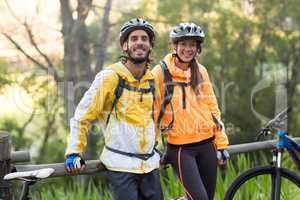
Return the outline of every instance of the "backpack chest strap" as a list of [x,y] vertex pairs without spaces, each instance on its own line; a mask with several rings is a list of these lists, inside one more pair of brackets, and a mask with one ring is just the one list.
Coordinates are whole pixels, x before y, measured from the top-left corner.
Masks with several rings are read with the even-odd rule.
[[182,90],[182,103],[183,109],[186,109],[186,89],[184,88],[191,86],[191,82],[186,83],[184,82],[174,82],[174,86],[177,85],[175,86],[180,86]]
[[[152,92],[153,101],[152,104],[152,111],[151,115],[154,120],[154,109],[155,93],[155,89],[154,80],[148,80],[149,84],[149,88],[139,88],[131,86],[128,84],[126,82],[119,74],[118,77],[118,83],[114,93],[115,98],[114,98],[111,109],[107,117],[106,122],[106,126],[108,125],[111,114],[114,109],[116,109],[116,106],[120,98],[123,93],[124,88],[130,91],[138,92],[141,94],[140,99],[141,103],[143,100],[143,94]],[[117,113],[116,110],[115,113]]]
[[148,93],[152,92],[152,89],[150,85],[150,88],[139,88],[131,86],[127,84],[126,83],[123,87],[128,90],[131,91],[143,93]]

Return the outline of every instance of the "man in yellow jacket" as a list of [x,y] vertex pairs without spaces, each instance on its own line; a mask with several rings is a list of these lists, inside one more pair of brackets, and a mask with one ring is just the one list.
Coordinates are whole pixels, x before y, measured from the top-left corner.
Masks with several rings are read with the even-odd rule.
[[105,140],[105,145],[101,154],[100,159],[107,169],[108,178],[111,188],[113,196],[115,200],[138,200],[142,199],[149,200],[158,200],[163,199],[158,170],[160,157],[155,148],[156,139],[155,128],[153,117],[153,105],[155,98],[155,83],[154,78],[148,68],[149,56],[155,37],[155,33],[151,24],[141,18],[131,20],[124,24],[120,31],[120,44],[124,54],[121,61],[109,66],[97,74],[91,86],[85,94],[76,109],[74,117],[70,121],[70,133],[66,155],[66,170],[71,173],[76,173],[82,170],[85,165],[82,155],[86,145],[86,136],[89,128],[92,121],[98,119],[102,127]]

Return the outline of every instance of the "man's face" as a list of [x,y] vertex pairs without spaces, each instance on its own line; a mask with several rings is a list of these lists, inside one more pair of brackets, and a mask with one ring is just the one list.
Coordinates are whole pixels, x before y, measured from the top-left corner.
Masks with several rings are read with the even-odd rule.
[[123,51],[127,52],[129,56],[130,57],[135,61],[139,62],[143,62],[147,60],[150,52],[151,46],[150,39],[147,33],[143,30],[136,30],[130,33],[126,42],[124,42],[123,47],[122,46]]

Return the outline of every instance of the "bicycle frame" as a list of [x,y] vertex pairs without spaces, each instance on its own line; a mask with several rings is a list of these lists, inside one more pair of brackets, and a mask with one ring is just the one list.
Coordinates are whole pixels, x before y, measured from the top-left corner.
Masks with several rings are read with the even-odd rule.
[[283,130],[279,130],[277,131],[278,141],[276,147],[273,153],[272,165],[277,169],[275,174],[273,174],[272,179],[272,199],[279,200],[280,198],[280,190],[281,186],[280,171],[282,159],[282,155],[285,148],[298,168],[299,170],[300,168],[300,160],[298,156],[297,157],[297,152],[300,153],[300,145],[297,144],[293,139],[289,138]]
[[[300,153],[300,145],[299,145],[292,139],[286,135],[285,131],[281,130],[279,130],[278,132],[277,130],[278,141],[276,146],[276,150],[277,154],[278,155],[273,155],[273,162],[275,161],[276,165],[277,168],[281,167],[281,161],[283,150],[286,149],[297,167],[300,169],[300,160],[297,154],[298,153]],[[275,159],[274,157],[275,156]]]
[[20,200],[30,200],[29,191],[29,187],[36,183],[39,180],[31,180],[27,179],[23,181],[22,186],[23,184],[22,189],[22,191],[20,196]]

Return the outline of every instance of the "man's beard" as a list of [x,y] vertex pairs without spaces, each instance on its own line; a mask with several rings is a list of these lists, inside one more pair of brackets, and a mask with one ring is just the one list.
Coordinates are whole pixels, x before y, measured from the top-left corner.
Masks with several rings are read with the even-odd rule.
[[[128,50],[128,51],[127,53],[129,58],[133,64],[140,64],[145,62],[148,61],[150,53],[150,50],[148,51],[144,57],[140,57],[136,58],[131,55],[133,55],[133,51],[132,50]],[[141,49],[146,50],[142,47],[136,47],[139,48],[143,48]]]

